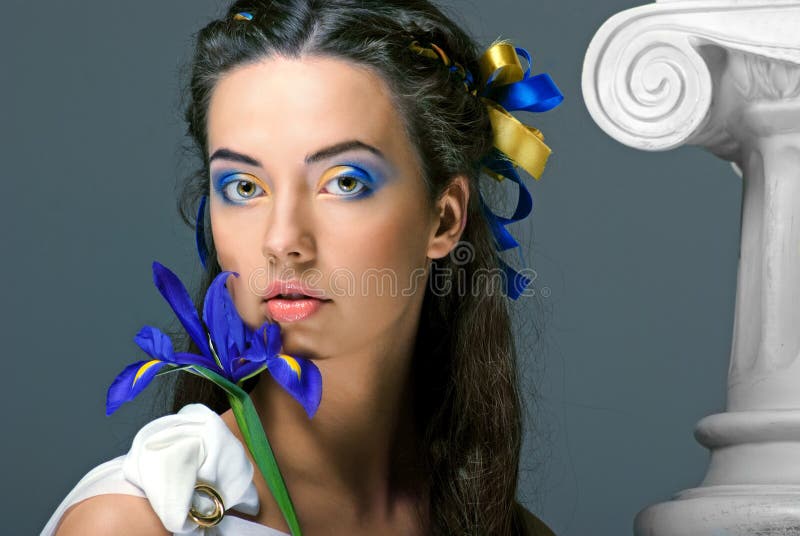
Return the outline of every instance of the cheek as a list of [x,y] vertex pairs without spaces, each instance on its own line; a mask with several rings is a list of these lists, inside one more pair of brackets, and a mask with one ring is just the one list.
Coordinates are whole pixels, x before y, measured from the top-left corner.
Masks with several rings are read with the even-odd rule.
[[239,314],[245,323],[255,330],[264,320],[259,308],[260,300],[252,298],[263,291],[263,280],[258,277],[263,271],[264,260],[261,247],[262,238],[260,216],[257,211],[233,210],[211,203],[210,212],[212,233],[218,261],[222,270],[237,272],[240,276],[228,278],[227,286]]
[[373,240],[367,243],[367,251],[371,257],[375,258],[377,266],[395,266],[399,268],[406,266],[416,266],[424,258],[425,250],[423,238],[424,234],[423,228],[414,221],[404,221],[400,219],[393,222],[389,222],[385,225],[376,229]]
[[258,218],[254,212],[230,210],[222,207],[212,205],[210,210],[212,233],[219,263],[222,269],[241,273],[253,268],[253,263],[257,262],[261,254]]
[[[418,208],[409,211],[387,214],[378,221],[367,219],[347,233],[338,232],[329,243],[337,245],[330,250],[332,254],[331,264],[343,268],[347,278],[351,278],[356,290],[358,295],[372,295],[375,291],[378,275],[370,275],[375,271],[380,271],[381,277],[388,275],[397,287],[398,291],[408,287],[412,272],[416,269],[426,267],[427,232],[421,219],[415,219],[413,215],[419,213]],[[337,279],[339,284],[345,284],[345,278]]]

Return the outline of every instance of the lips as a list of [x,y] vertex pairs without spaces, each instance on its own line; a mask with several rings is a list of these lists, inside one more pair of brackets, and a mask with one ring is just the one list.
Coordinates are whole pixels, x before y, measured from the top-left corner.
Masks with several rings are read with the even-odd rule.
[[298,321],[307,318],[317,312],[324,304],[332,300],[326,298],[322,291],[310,287],[297,280],[289,280],[285,281],[275,281],[265,290],[264,299],[266,313],[276,321],[285,323]]
[[292,280],[282,281],[278,280],[271,283],[264,292],[263,297],[266,300],[277,298],[291,300],[313,299],[313,298],[324,301],[330,301],[321,290],[313,288],[304,284],[298,280]]
[[307,297],[291,299],[287,299],[275,297],[270,299],[266,300],[266,307],[271,317],[278,322],[295,322],[307,318],[317,312],[321,306],[331,300],[323,300]]

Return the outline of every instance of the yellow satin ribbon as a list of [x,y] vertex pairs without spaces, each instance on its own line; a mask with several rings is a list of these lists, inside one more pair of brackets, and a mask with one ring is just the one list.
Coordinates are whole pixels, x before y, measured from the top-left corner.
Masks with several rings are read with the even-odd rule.
[[[418,41],[414,41],[408,46],[412,51],[429,58],[442,61],[446,67],[450,67],[452,64],[456,68],[459,74],[464,81],[465,89],[470,93],[470,87],[466,80],[466,71],[463,66],[459,63],[451,61],[442,48],[430,42],[430,48],[423,47]],[[477,90],[471,90],[472,95],[477,95]]]
[[492,76],[497,74],[491,84],[502,86],[522,80],[524,76],[524,72],[519,58],[514,46],[508,42],[501,42],[493,45],[487,49],[478,61],[480,70],[480,86],[484,88]]
[[[521,167],[537,180],[541,177],[552,150],[544,143],[544,135],[536,128],[523,124],[498,103],[490,98],[481,97],[482,102],[486,105],[493,131],[493,143],[496,148],[507,156],[515,166]],[[522,64],[514,46],[510,42],[504,41],[490,46],[479,59],[480,77],[479,87],[473,94],[482,93],[488,85],[495,86],[502,86],[514,83],[523,79],[525,75]],[[408,47],[419,54],[434,59],[439,59],[447,66],[451,66],[451,61],[440,47],[432,44],[427,48],[415,41]],[[484,167],[486,173],[501,182],[505,177]]]
[[[521,167],[538,181],[544,170],[548,159],[552,151],[544,142],[544,136],[540,130],[522,123],[495,101],[487,98],[481,98],[488,110],[493,131],[494,146],[509,157],[513,164]],[[519,57],[513,45],[508,42],[500,42],[489,47],[479,59],[481,82],[481,88],[485,89],[488,82],[494,86],[501,86],[517,82],[524,78],[524,71]],[[502,181],[504,177],[487,169],[488,174],[497,180]]]
[[[537,180],[541,177],[552,150],[543,142],[543,134],[538,129],[523,124],[501,106],[486,98],[482,98],[487,108],[492,126],[494,146],[510,158],[515,165],[521,167]],[[503,176],[487,170],[492,177],[499,181],[504,180]]]

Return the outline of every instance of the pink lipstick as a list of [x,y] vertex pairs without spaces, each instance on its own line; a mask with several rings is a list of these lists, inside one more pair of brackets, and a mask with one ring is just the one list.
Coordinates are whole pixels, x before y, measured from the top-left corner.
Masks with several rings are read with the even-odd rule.
[[316,312],[324,302],[323,300],[312,298],[287,299],[276,297],[267,300],[267,307],[273,319],[280,322],[292,322],[304,319]]
[[295,322],[306,318],[318,311],[322,304],[332,300],[326,299],[320,290],[310,288],[295,280],[289,281],[275,281],[268,287],[264,296],[270,316],[277,322]]

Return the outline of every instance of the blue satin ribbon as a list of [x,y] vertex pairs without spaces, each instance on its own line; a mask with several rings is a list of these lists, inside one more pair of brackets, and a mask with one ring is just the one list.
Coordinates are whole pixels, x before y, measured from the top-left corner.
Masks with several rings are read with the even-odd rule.
[[537,113],[549,111],[559,105],[563,100],[563,96],[551,78],[548,74],[540,74],[533,77],[511,84],[488,90],[484,96],[498,103],[509,111],[527,111]]
[[[479,193],[482,209],[494,236],[497,241],[496,246],[497,251],[504,251],[508,249],[516,248],[522,265],[526,265],[525,261],[518,243],[505,227],[509,223],[523,219],[527,214],[520,217],[512,218],[503,218],[493,213],[488,207]],[[500,258],[498,256],[497,261],[504,274],[505,293],[511,298],[516,300],[532,281],[512,268]]]
[[205,209],[207,200],[207,196],[205,194],[201,199],[196,219],[195,232],[196,244],[199,257],[203,268],[207,270],[207,260],[209,253],[205,239],[205,225],[204,221],[205,217]]
[[[513,300],[519,299],[518,298],[530,284],[532,280],[524,276],[520,273],[512,268],[506,263],[502,259],[498,259],[498,263],[503,271],[506,284],[505,294]],[[523,263],[522,258],[521,251],[520,254],[520,258]]]
[[519,176],[512,162],[505,158],[502,152],[494,148],[483,162],[483,166],[493,172],[509,179],[519,185],[519,194],[516,207],[511,217],[502,217],[492,212],[485,204],[481,195],[480,197],[486,216],[497,242],[498,252],[520,246],[514,238],[504,226],[524,219],[531,213],[533,205],[532,197],[529,191]]
[[[498,252],[519,247],[519,243],[506,228],[506,225],[519,221],[525,218],[532,212],[533,202],[531,194],[519,176],[512,162],[506,159],[500,151],[493,148],[491,153],[483,162],[484,167],[515,182],[519,188],[519,194],[516,207],[511,217],[503,217],[496,214],[489,209],[480,192],[479,197],[482,209],[496,242],[495,245]],[[504,274],[505,292],[511,299],[516,300],[530,283],[530,279],[519,273],[498,257],[498,262]],[[518,249],[521,264],[526,265],[520,249]]]
[[[525,58],[528,64],[522,79],[513,83],[495,87],[491,78],[480,95],[494,101],[508,111],[525,111],[539,113],[548,111],[559,105],[563,100],[562,94],[548,74],[541,74],[531,77],[531,56],[525,49],[515,48],[517,54]],[[532,212],[533,203],[531,194],[521,179],[512,160],[494,147],[489,155],[482,161],[483,166],[495,174],[509,179],[519,186],[519,194],[516,207],[512,216],[507,218],[498,215],[491,211],[480,196],[481,205],[495,239],[498,252],[518,247],[518,243],[506,228],[506,225],[522,220]],[[516,300],[532,281],[515,270],[498,257],[498,262],[505,275],[506,293],[511,299]],[[526,264],[520,250],[519,252],[521,263]]]
[[513,83],[495,87],[493,78],[488,81],[481,95],[494,101],[508,111],[526,111],[537,113],[549,111],[559,105],[563,100],[563,95],[549,75],[545,73],[534,76],[530,76],[532,60],[530,55],[524,48],[515,48],[518,55],[524,57],[527,62],[527,67],[521,80]]

